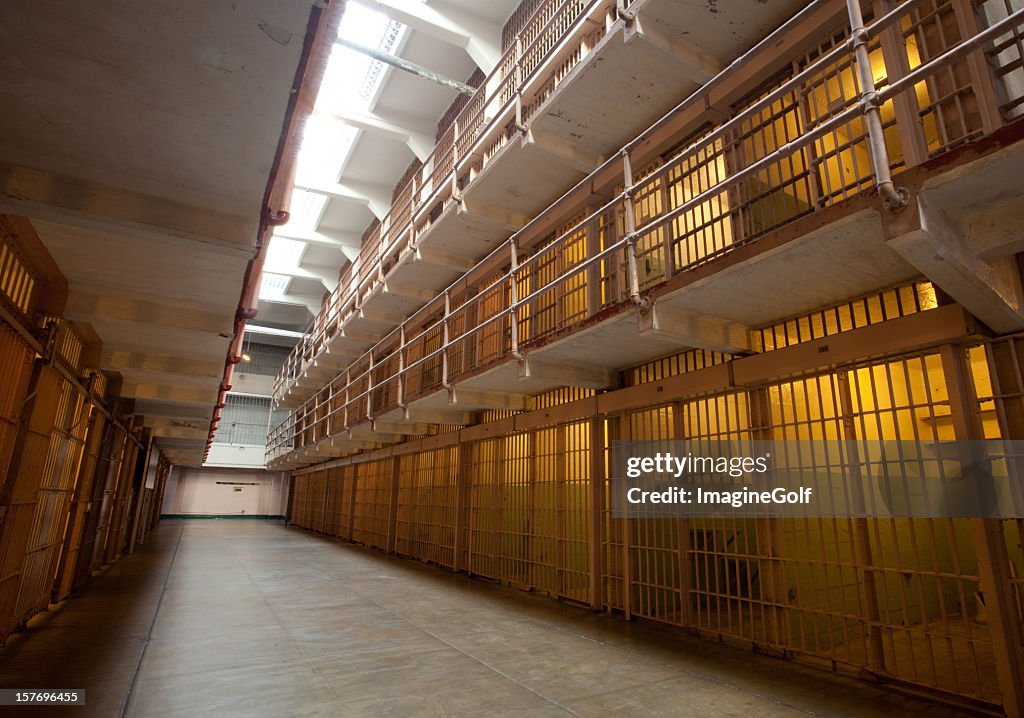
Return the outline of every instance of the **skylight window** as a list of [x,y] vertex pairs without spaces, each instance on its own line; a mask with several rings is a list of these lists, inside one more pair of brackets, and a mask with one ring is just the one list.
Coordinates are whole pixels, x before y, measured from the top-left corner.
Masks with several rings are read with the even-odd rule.
[[274,267],[298,267],[299,263],[306,248],[306,242],[280,237],[272,237],[266,254],[265,264]]
[[279,297],[287,292],[291,278],[287,276],[270,272],[264,272],[262,276],[260,291],[259,295],[261,299],[265,299],[275,297]]
[[[315,104],[315,111],[306,123],[296,166],[296,177],[300,183],[331,184],[340,178],[360,131],[342,119],[345,114],[371,112],[388,69],[384,64],[345,47],[334,45]],[[339,37],[394,53],[408,28],[370,6],[351,2],[346,5],[339,29]],[[302,258],[306,242],[273,236],[267,255],[260,296],[266,298],[286,294],[292,279],[283,273],[297,267]],[[289,208],[292,217],[282,234],[315,232],[329,200],[320,194],[295,189]]]
[[291,217],[285,228],[287,232],[294,232],[313,231],[318,224],[326,202],[325,196],[301,190],[293,190],[290,207]]

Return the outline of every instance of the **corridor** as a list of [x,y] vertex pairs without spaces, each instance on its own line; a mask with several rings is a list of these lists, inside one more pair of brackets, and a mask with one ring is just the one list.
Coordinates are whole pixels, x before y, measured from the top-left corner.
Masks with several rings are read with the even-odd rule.
[[124,557],[93,582],[89,591],[38,617],[0,651],[0,684],[4,687],[86,689],[86,707],[36,708],[24,715],[115,716],[566,716],[655,715],[790,716],[961,715],[933,704],[791,664],[783,671],[778,660],[572,607],[284,526],[263,520],[167,520],[136,553]]

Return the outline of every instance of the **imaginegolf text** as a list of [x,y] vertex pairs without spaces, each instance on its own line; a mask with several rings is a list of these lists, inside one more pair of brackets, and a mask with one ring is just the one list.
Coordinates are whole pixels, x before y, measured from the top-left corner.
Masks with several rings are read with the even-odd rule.
[[736,491],[715,491],[698,488],[690,490],[677,487],[673,487],[660,491],[646,491],[635,487],[628,490],[626,499],[632,504],[688,504],[711,505],[729,505],[736,509],[752,504],[810,504],[813,488],[803,487],[796,490],[789,490],[780,487],[769,491],[752,491],[746,488]]

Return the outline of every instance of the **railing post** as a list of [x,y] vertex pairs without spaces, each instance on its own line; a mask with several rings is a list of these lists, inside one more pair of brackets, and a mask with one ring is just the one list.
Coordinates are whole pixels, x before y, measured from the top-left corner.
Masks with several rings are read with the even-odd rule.
[[639,282],[636,251],[636,234],[635,213],[633,197],[633,174],[628,149],[622,149],[624,187],[623,191],[624,205],[624,221],[626,248],[627,270],[629,286],[629,298],[641,311],[647,308],[647,299],[641,296]]
[[[462,199],[458,186],[458,164],[460,159],[458,149],[460,134],[458,115],[452,125],[452,144],[451,148],[452,158],[451,163],[452,185],[451,189],[453,201],[461,203]],[[435,161],[435,171],[436,169],[436,159]]]
[[450,393],[453,389],[450,384],[448,360],[449,339],[450,293],[447,289],[444,294],[444,315],[442,321],[442,346],[441,350],[442,370],[442,387],[445,387]]
[[[920,108],[915,91],[911,88],[893,97],[893,104],[896,121],[896,127],[906,165],[912,167],[919,165],[928,158],[928,150],[920,120]],[[899,24],[885,28],[878,36],[884,60],[886,75],[890,83],[907,75],[911,70],[902,31]],[[882,15],[896,7],[898,0],[875,0],[876,17]]]
[[399,361],[397,393],[397,405],[401,408],[405,408],[404,396],[405,368],[406,350],[406,343],[405,324],[403,323],[399,329]]
[[[675,272],[675,268],[672,225],[670,221],[658,230],[662,235],[663,271],[665,280],[671,279]],[[668,212],[670,205],[670,199],[667,187],[668,183],[668,174],[663,174],[657,183],[661,214]]]
[[897,188],[893,183],[880,112],[880,104],[871,66],[868,47],[869,36],[864,24],[860,0],[847,0],[847,5],[851,29],[851,42],[854,53],[854,62],[861,91],[861,106],[868,133],[870,152],[877,188],[885,209],[894,212],[906,207],[909,200],[907,191],[903,188]]
[[522,109],[522,88],[523,84],[522,61],[522,40],[521,35],[517,35],[515,39],[514,79],[515,111],[515,128],[524,134],[529,130],[524,123]]
[[347,369],[345,373],[344,411],[343,418],[344,423],[341,431],[345,430],[349,427],[348,406],[350,401],[351,381],[351,370]]
[[366,407],[365,419],[372,419],[372,394],[374,385],[373,376],[374,362],[373,349],[371,348],[368,353],[369,359],[369,367],[367,371]]
[[517,243],[513,237],[510,241],[510,273],[509,301],[510,345],[511,355],[517,359],[521,359],[522,355],[519,348],[518,293],[518,280],[517,276],[518,260]]
[[[593,316],[598,313],[603,305],[602,298],[602,281],[601,268],[602,262],[593,262],[586,271],[588,315]],[[586,248],[585,259],[589,260],[601,252],[600,231],[600,216],[596,216],[585,227]],[[595,211],[594,205],[588,205],[584,210],[588,216]]]

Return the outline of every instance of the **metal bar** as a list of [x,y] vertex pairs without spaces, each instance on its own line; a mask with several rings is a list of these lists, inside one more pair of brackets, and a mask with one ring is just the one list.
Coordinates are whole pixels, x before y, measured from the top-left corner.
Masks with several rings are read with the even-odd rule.
[[465,95],[471,96],[475,93],[476,89],[464,83],[455,80],[417,64],[378,49],[364,45],[338,36],[336,43],[378,61],[389,65],[418,77],[429,80],[437,84],[456,90]]
[[[880,627],[880,612],[869,530],[866,518],[852,518],[854,545],[863,591],[869,635],[868,646],[868,662],[871,669],[879,673],[886,672],[885,654]],[[846,464],[849,468],[851,491],[855,509],[860,514],[867,515],[860,455],[856,439],[857,435],[852,395],[847,371],[839,369],[835,375],[839,395]]]
[[[999,681],[1006,715],[1018,718],[1024,714],[1024,654],[1022,647],[1021,625],[1016,606],[1012,605],[1007,589],[1011,585],[1008,570],[1010,564],[1001,519],[970,519],[978,561],[980,581],[991,630],[992,649],[995,656],[995,668]],[[962,445],[972,446],[985,438],[978,411],[978,404],[964,347],[946,344],[940,351],[956,437]],[[984,457],[970,455],[960,457],[963,466],[978,465],[985,461]],[[974,480],[983,483],[985,479],[979,476]]]
[[868,48],[869,32],[865,29],[860,0],[846,0],[851,26],[851,39],[853,46],[857,74],[861,91],[861,106],[867,128],[870,148],[870,156],[875,176],[875,184],[887,210],[896,211],[908,205],[909,197],[905,189],[896,187],[893,183],[880,112],[880,101],[871,68]]
[[923,64],[905,76],[878,92],[881,103],[901,92],[911,88],[932,74],[937,70],[955,62],[984,43],[994,39],[1000,35],[1011,30],[1018,25],[1024,23],[1024,9],[1016,11],[957,46]]

